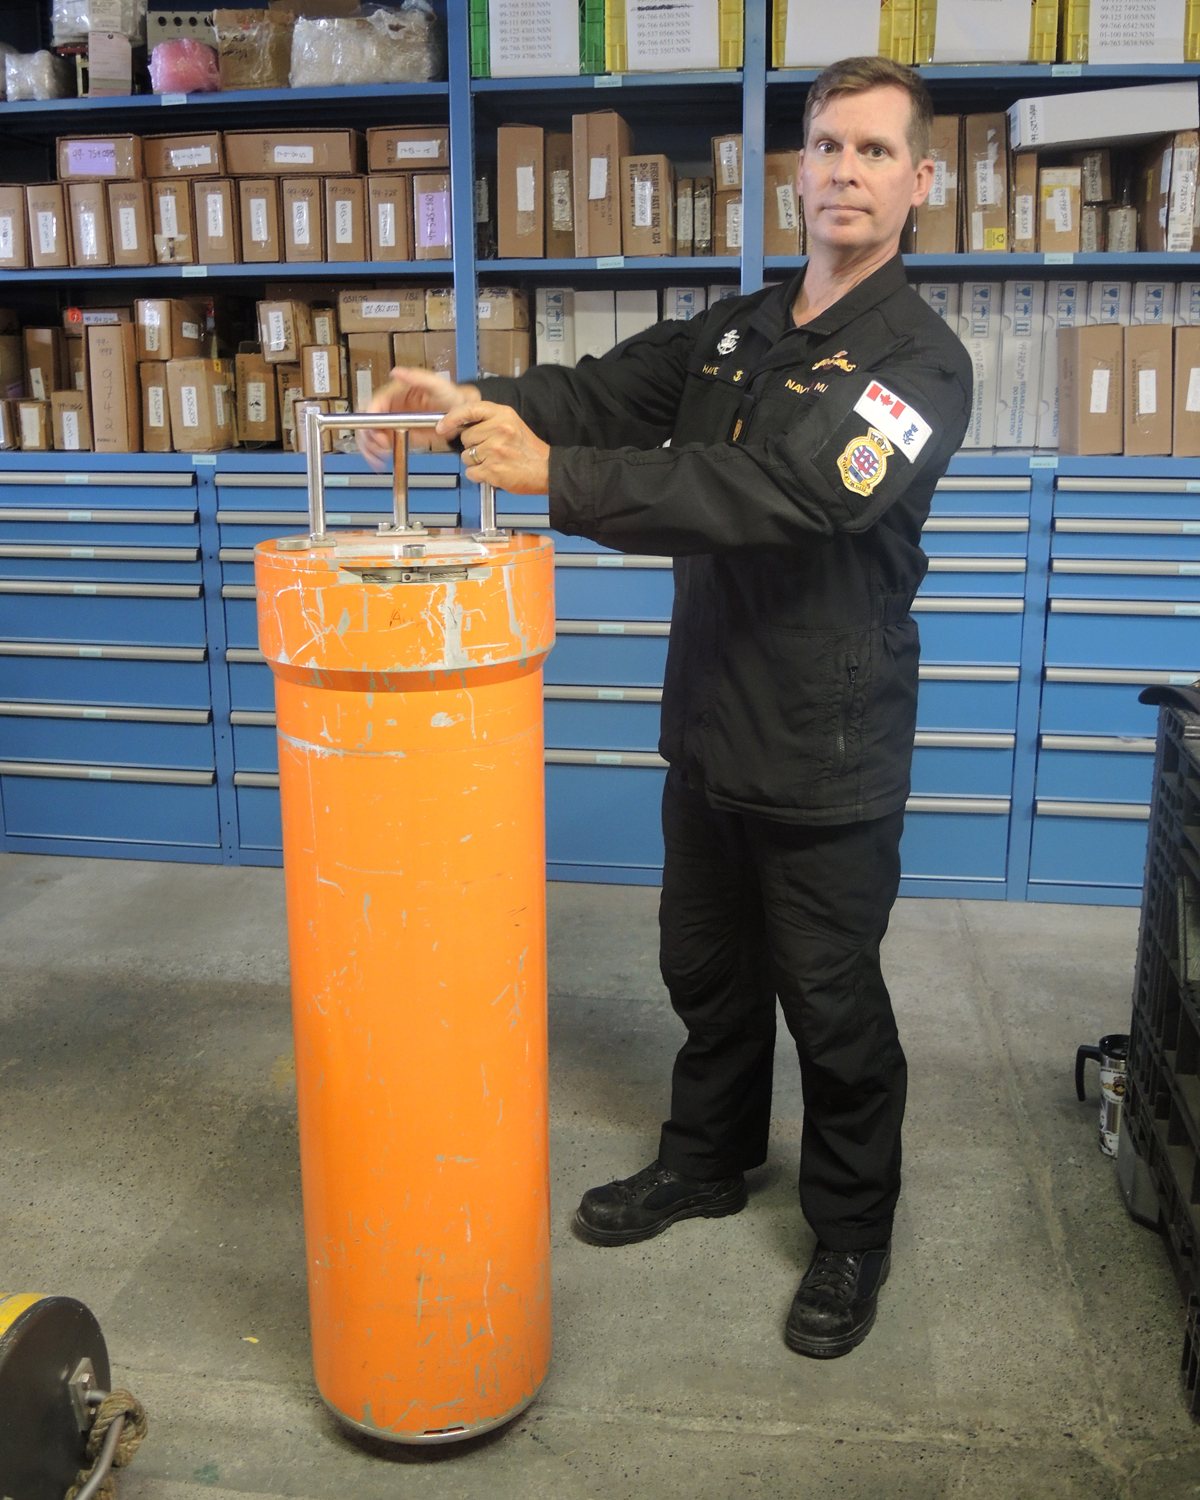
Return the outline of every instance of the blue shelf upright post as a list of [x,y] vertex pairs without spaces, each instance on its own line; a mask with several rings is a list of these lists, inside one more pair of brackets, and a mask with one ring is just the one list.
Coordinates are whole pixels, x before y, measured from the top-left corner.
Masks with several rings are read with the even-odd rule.
[[[464,0],[449,4],[447,14],[453,264],[456,314],[456,349],[457,377],[460,382],[474,381],[478,373],[477,288],[475,253],[475,204],[474,117],[471,84],[468,8]],[[480,525],[479,488],[463,478],[460,491],[461,523],[465,528]]]
[[741,291],[743,295],[757,291],[763,284],[764,244],[763,224],[767,34],[767,0],[746,0],[744,15],[743,100],[742,143],[742,220]]

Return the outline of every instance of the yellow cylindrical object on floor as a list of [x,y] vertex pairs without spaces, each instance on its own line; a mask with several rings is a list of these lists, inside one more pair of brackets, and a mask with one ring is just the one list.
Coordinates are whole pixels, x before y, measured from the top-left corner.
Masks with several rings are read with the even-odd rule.
[[451,1442],[508,1421],[533,1399],[547,1371],[550,1349],[542,664],[554,640],[553,547],[545,538],[430,530],[421,539],[346,532],[299,546],[267,540],[255,549],[260,643],[275,679],[308,1277],[316,1380],[323,1398],[347,1424],[376,1437],[411,1443]]

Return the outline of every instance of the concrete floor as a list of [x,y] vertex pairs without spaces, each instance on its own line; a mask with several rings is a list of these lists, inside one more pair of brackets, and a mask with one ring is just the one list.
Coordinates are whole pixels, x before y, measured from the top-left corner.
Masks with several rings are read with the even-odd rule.
[[141,1395],[151,1415],[151,1436],[120,1484],[121,1500],[217,1500],[257,1496],[474,1500],[721,1500],[766,1497],[1172,1500],[1200,1496],[1200,1435],[1179,1394],[1182,1306],[1159,1239],[1125,1217],[1111,1163],[1097,1153],[1094,1098],[1078,1105],[1070,1078],[1076,1044],[1127,1027],[1138,914],[1119,909],[922,901],[900,902],[885,954],[911,1073],[906,1173],[891,1277],[872,1337],[847,1359],[815,1364],[786,1351],[780,1326],[812,1242],[794,1197],[801,1107],[793,1058],[780,1044],[773,1150],[740,1217],[684,1223],[647,1246],[597,1250],[575,1241],[567,1226],[582,1189],[638,1168],[653,1155],[678,1030],[656,975],[655,890],[551,886],[555,1363],[541,1398],[510,1429],[458,1451],[369,1450],[343,1437],[314,1394],[308,1354],[281,874],[272,871],[0,855],[0,1286],[76,1294],[101,1317],[119,1380]]

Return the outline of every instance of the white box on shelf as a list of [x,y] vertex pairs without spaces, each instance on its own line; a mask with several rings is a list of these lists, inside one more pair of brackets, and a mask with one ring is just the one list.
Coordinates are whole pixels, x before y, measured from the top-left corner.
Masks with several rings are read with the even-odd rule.
[[579,26],[580,20],[577,0],[541,0],[533,7],[525,0],[488,0],[489,43],[491,76],[498,78],[529,76],[561,76],[578,74],[580,70]]
[[704,287],[668,287],[663,291],[662,314],[663,320],[674,320],[687,321],[706,310],[706,295]]
[[1034,447],[1040,396],[1040,370],[1044,338],[1044,309],[1045,283],[1037,280],[1004,282],[995,443],[999,447]]
[[1200,101],[1196,81],[1177,82],[1029,98],[1016,101],[1008,110],[1010,141],[1013,150],[1046,150],[1085,146],[1125,144],[1200,126]]
[[717,302],[740,296],[741,292],[740,286],[736,284],[710,284],[707,288],[707,307],[713,307]]
[[675,0],[665,7],[660,0],[625,0],[624,8],[628,72],[671,72],[689,70],[714,70],[720,67],[720,33],[718,0]]
[[1093,0],[1089,12],[1088,59],[1091,64],[1178,64],[1184,62],[1185,0]]
[[917,288],[919,294],[933,312],[949,324],[952,330],[957,334],[959,326],[960,302],[960,282],[950,283],[920,283]]
[[573,367],[576,362],[574,324],[574,288],[537,288],[535,294],[536,364]]
[[616,340],[618,344],[656,324],[659,319],[658,306],[658,292],[654,289],[619,289],[616,293],[615,313],[616,325]]
[[1044,312],[1044,333],[1036,443],[1038,448],[1058,448],[1058,366],[1057,329],[1082,325],[1086,320],[1088,283],[1071,280],[1047,282]]
[[933,65],[969,63],[1025,63],[1029,56],[1029,6],[1025,0],[991,0],[984,6],[976,0],[937,0]]
[[575,349],[577,361],[589,355],[598,358],[610,351],[616,343],[615,312],[615,294],[612,289],[602,290],[576,290],[574,299]]
[[1089,284],[1087,302],[1087,324],[1094,325],[1115,324],[1128,327],[1131,319],[1133,284],[1127,281],[1094,281]]
[[1175,320],[1175,302],[1176,286],[1174,282],[1149,281],[1134,283],[1130,321],[1132,325],[1159,326],[1172,326]]
[[1176,326],[1200,326],[1200,282],[1180,282],[1177,287],[1174,321]]
[[998,376],[1001,325],[1002,284],[997,282],[963,282],[961,290],[959,335],[972,360],[974,382],[971,415],[967,431],[962,443],[962,448],[991,448],[995,444]]
[[[836,7],[819,3],[815,0],[785,0],[787,9],[783,64],[785,68],[822,67],[846,57],[875,55],[879,50],[881,9],[880,0],[844,0]],[[777,7],[784,0],[774,0]]]

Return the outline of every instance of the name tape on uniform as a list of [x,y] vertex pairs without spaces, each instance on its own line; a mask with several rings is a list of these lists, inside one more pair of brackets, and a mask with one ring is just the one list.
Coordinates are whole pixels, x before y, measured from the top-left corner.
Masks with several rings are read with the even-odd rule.
[[910,462],[914,461],[933,432],[930,425],[906,402],[878,382],[871,382],[854,407],[854,411],[865,418],[888,437]]

